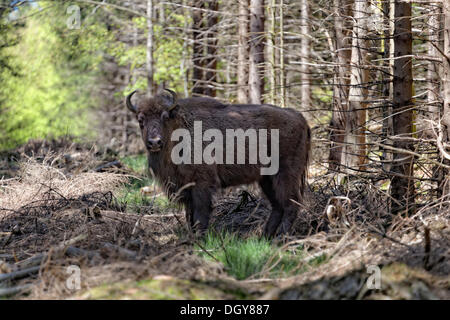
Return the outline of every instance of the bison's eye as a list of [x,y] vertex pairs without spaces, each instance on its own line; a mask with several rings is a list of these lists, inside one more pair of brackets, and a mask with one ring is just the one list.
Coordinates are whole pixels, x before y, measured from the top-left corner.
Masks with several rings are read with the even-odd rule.
[[144,124],[144,119],[141,117],[139,117],[138,120],[140,128],[142,129]]
[[169,115],[167,111],[163,111],[161,115],[161,121],[164,122],[169,118]]

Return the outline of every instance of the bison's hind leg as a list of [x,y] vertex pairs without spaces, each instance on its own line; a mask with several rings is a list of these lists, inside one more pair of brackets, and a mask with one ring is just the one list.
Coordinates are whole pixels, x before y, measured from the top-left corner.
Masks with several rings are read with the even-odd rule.
[[280,232],[282,234],[288,234],[290,231],[298,215],[300,209],[297,203],[301,202],[300,197],[299,180],[296,176],[280,170],[278,174],[274,176],[266,176],[261,180],[260,184],[265,194],[271,203],[272,207],[272,212],[266,225],[265,230],[265,235],[272,237],[276,234],[278,228],[281,223]]
[[289,234],[295,221],[298,216],[300,209],[299,205],[297,204],[301,202],[300,187],[300,177],[295,174],[291,171],[282,171],[280,170],[279,174],[275,176],[273,180],[274,188],[278,200],[281,204],[283,208],[284,213],[280,229],[280,233],[285,234]]
[[271,203],[272,211],[266,224],[264,231],[264,235],[269,238],[274,236],[282,220],[283,214],[283,208],[276,196],[275,191],[273,187],[273,176],[264,176],[260,182],[261,188],[268,199]]

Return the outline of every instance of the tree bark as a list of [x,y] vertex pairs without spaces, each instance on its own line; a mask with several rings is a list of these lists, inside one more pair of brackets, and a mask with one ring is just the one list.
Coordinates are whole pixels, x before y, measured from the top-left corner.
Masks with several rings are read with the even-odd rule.
[[353,29],[351,61],[350,87],[348,101],[348,112],[346,112],[346,127],[345,144],[343,156],[343,163],[349,172],[354,168],[364,171],[364,165],[366,161],[366,150],[365,127],[367,119],[367,98],[368,92],[367,87],[369,80],[368,57],[368,43],[367,39],[368,25],[369,2],[363,1],[355,1],[354,12],[355,23]]
[[301,85],[301,100],[302,108],[309,109],[311,104],[310,72],[310,67],[308,66],[311,49],[310,38],[310,30],[309,11],[308,0],[301,0],[301,32],[302,36],[301,41]]
[[194,96],[203,95],[204,93],[203,73],[204,67],[204,54],[203,35],[204,31],[203,10],[196,10],[195,8],[204,9],[204,1],[196,0],[194,3],[194,8],[192,13],[193,25],[193,75],[192,79],[193,83],[193,87],[192,92]]
[[442,122],[445,127],[446,141],[449,141],[450,135],[450,1],[444,1],[443,14],[444,12],[444,49],[445,57],[443,57],[444,65],[443,90],[444,88],[444,101],[443,118]]
[[[392,96],[393,88],[393,71],[394,55],[393,51],[394,47],[393,37],[394,23],[394,8],[392,0],[387,1],[379,0],[382,4],[383,12],[383,21],[385,29],[383,33],[383,59],[386,60],[382,62],[382,66],[387,71],[382,74],[384,105],[382,111],[383,116],[382,133],[383,139],[385,139],[385,144],[392,145],[391,141],[387,138],[393,135],[392,107],[393,95]],[[391,170],[392,156],[392,151],[386,148],[381,148],[383,161],[382,165],[384,171],[388,172]]]
[[159,20],[159,24],[162,26],[164,26],[166,22],[165,7],[163,2],[159,3]]
[[[188,66],[188,62],[189,58],[187,52],[188,54],[188,34],[189,24],[188,19],[184,19],[183,34],[183,39],[182,58],[180,64],[180,68],[183,80],[183,86],[184,96],[187,97],[189,93],[188,90],[189,77]],[[186,8],[183,8],[183,14],[186,16],[188,13],[186,9]],[[182,4],[185,7],[187,6],[187,0],[183,0]]]
[[[403,0],[395,0],[395,18],[394,41],[394,57],[393,102],[393,124],[394,136],[401,137],[411,137],[413,130],[413,103],[412,99],[413,91],[412,58],[412,39],[411,18],[412,12],[411,3]],[[393,175],[391,179],[391,197],[393,198],[390,211],[394,214],[409,213],[414,213],[414,200],[415,202],[413,171],[414,157],[407,153],[395,152],[391,171]],[[398,139],[394,141],[394,147],[409,150],[413,150],[412,142]]]
[[248,21],[249,17],[249,13],[248,9],[249,1],[247,0],[239,0],[239,23],[238,21],[239,37],[238,58],[237,83],[238,87],[237,92],[237,96],[238,102],[244,104],[248,103],[248,55],[248,31],[249,25]]
[[154,91],[154,61],[153,57],[154,45],[154,39],[153,16],[153,0],[147,0],[147,27],[148,31],[147,38],[147,56],[146,60],[147,72],[147,92],[149,96],[153,96],[155,92]]
[[217,79],[217,70],[216,72],[217,64],[217,35],[216,26],[218,22],[218,14],[217,14],[219,7],[217,0],[212,0],[208,2],[208,8],[209,10],[207,20],[207,32],[206,36],[207,40],[207,57],[205,60],[206,69],[205,76],[205,87],[204,94],[212,97],[216,97],[216,89],[215,87]]
[[335,33],[335,45],[337,64],[334,81],[335,84],[333,94],[333,109],[332,116],[329,127],[330,133],[330,139],[329,168],[332,170],[337,170],[340,168],[346,125],[345,114],[348,109],[347,101],[348,101],[350,73],[351,44],[350,39],[351,25],[346,17],[350,17],[353,0],[334,0],[334,11],[335,15],[334,19]]
[[264,0],[250,0],[250,36],[249,79],[249,91],[250,103],[255,104],[262,104],[262,96],[264,89],[264,18],[265,20],[264,11]]
[[285,61],[284,38],[284,1],[280,0],[280,7],[279,11],[280,23],[280,49],[279,53],[280,57],[280,81],[279,79],[280,87],[280,103],[282,108],[286,107],[287,100],[286,93],[286,84],[285,65]]
[[[443,4],[444,28],[444,52],[445,56],[443,58],[443,80],[442,84],[443,88],[443,97],[444,101],[442,113],[443,114],[441,122],[442,127],[438,129],[441,130],[440,135],[442,136],[443,142],[447,144],[450,143],[450,1],[444,1]],[[440,186],[444,196],[450,193],[450,186],[449,171],[444,169],[443,176],[443,182]],[[444,151],[449,152],[448,149]],[[448,160],[444,162],[448,162]]]
[[[439,111],[439,107],[436,105],[439,100],[439,65],[434,61],[430,61],[429,64],[427,73],[428,87],[428,93],[427,98],[429,106],[428,110],[432,119],[432,120],[436,120],[436,117]],[[435,46],[439,46],[439,37],[440,23],[439,19],[440,9],[437,5],[430,13],[429,19],[428,30],[429,37],[428,38],[428,56],[433,57],[439,58],[439,53]]]
[[270,91],[269,96],[270,98],[269,102],[272,104],[276,104],[277,89],[277,78],[276,67],[277,63],[276,58],[276,14],[276,0],[271,0],[267,7],[268,14],[268,18],[270,22],[270,28],[267,33],[268,42],[267,51],[267,56],[269,71],[268,79],[269,83]]

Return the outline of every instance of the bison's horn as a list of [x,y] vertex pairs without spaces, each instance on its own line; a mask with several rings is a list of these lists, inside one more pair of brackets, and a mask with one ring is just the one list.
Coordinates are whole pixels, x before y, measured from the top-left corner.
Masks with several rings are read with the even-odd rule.
[[168,111],[170,111],[174,109],[176,107],[177,103],[176,104],[177,100],[177,95],[173,90],[169,89],[163,89],[166,91],[171,94],[172,98],[172,102],[171,106],[168,107]]
[[126,97],[126,105],[129,110],[135,113],[137,112],[137,108],[136,106],[132,104],[131,99],[133,95],[138,91],[136,90],[135,90]]

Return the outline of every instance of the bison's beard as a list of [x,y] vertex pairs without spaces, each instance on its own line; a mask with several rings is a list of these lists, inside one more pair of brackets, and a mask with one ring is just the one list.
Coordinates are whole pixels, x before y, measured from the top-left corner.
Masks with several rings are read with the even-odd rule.
[[161,151],[161,147],[157,147],[155,148],[147,148],[147,151],[150,153],[157,153]]

